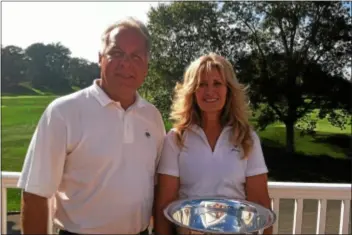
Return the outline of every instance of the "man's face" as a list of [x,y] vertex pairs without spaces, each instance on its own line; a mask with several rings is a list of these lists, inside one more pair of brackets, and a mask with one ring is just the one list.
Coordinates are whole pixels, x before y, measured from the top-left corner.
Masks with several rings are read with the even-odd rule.
[[116,28],[110,32],[109,37],[108,44],[105,49],[104,54],[100,56],[101,70],[104,87],[110,95],[118,94],[119,97],[124,98],[133,95],[142,84],[147,74],[148,66],[148,59],[147,54],[146,41],[142,34],[135,29],[125,28],[119,27],[121,28]]

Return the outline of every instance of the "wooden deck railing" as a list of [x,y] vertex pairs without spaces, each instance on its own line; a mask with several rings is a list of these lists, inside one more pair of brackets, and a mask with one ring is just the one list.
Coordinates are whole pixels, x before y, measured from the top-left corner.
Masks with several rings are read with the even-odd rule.
[[[281,182],[269,182],[269,193],[272,200],[272,207],[277,216],[277,221],[274,225],[274,234],[278,234],[278,226],[280,218],[280,209],[279,207],[281,199],[294,199],[295,201],[293,219],[293,223],[292,234],[302,234],[302,223],[303,201],[307,199],[313,199],[318,200],[318,206],[316,226],[316,234],[324,234],[326,226],[327,200],[337,200],[341,201],[339,224],[339,234],[348,234],[349,224],[351,193],[351,184],[314,183],[303,183]],[[1,172],[2,181],[1,206],[1,230],[2,234],[7,234],[7,188],[16,188],[20,173],[18,172]],[[49,216],[49,234],[53,234],[52,218]]]

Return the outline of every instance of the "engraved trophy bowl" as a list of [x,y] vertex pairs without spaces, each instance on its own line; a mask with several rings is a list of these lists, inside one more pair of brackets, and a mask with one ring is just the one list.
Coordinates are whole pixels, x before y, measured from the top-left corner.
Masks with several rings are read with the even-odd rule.
[[253,234],[262,233],[263,230],[273,225],[276,220],[276,216],[274,212],[260,205],[244,200],[214,197],[199,197],[175,201],[169,204],[164,210],[164,214],[168,220],[175,224],[179,234]]

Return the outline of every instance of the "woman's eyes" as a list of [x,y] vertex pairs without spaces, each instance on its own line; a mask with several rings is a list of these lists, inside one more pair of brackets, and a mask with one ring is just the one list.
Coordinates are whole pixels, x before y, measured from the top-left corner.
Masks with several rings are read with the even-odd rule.
[[[222,83],[218,81],[214,81],[216,82],[213,82],[213,85],[216,87],[222,86]],[[201,82],[200,85],[200,87],[208,86],[208,83]]]

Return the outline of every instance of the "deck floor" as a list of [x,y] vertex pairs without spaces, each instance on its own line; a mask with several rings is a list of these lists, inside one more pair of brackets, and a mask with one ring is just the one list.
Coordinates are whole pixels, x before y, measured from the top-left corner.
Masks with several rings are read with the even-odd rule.
[[[280,202],[279,227],[279,234],[292,234],[293,217],[294,203],[294,199],[281,199]],[[304,200],[302,232],[302,234],[315,234],[317,213],[317,200]],[[340,201],[329,200],[327,206],[326,234],[338,234],[339,223],[340,215]],[[17,214],[13,215],[8,215],[8,234],[20,234],[20,226],[19,224],[20,216]],[[351,234],[351,218],[350,216],[349,234]]]

